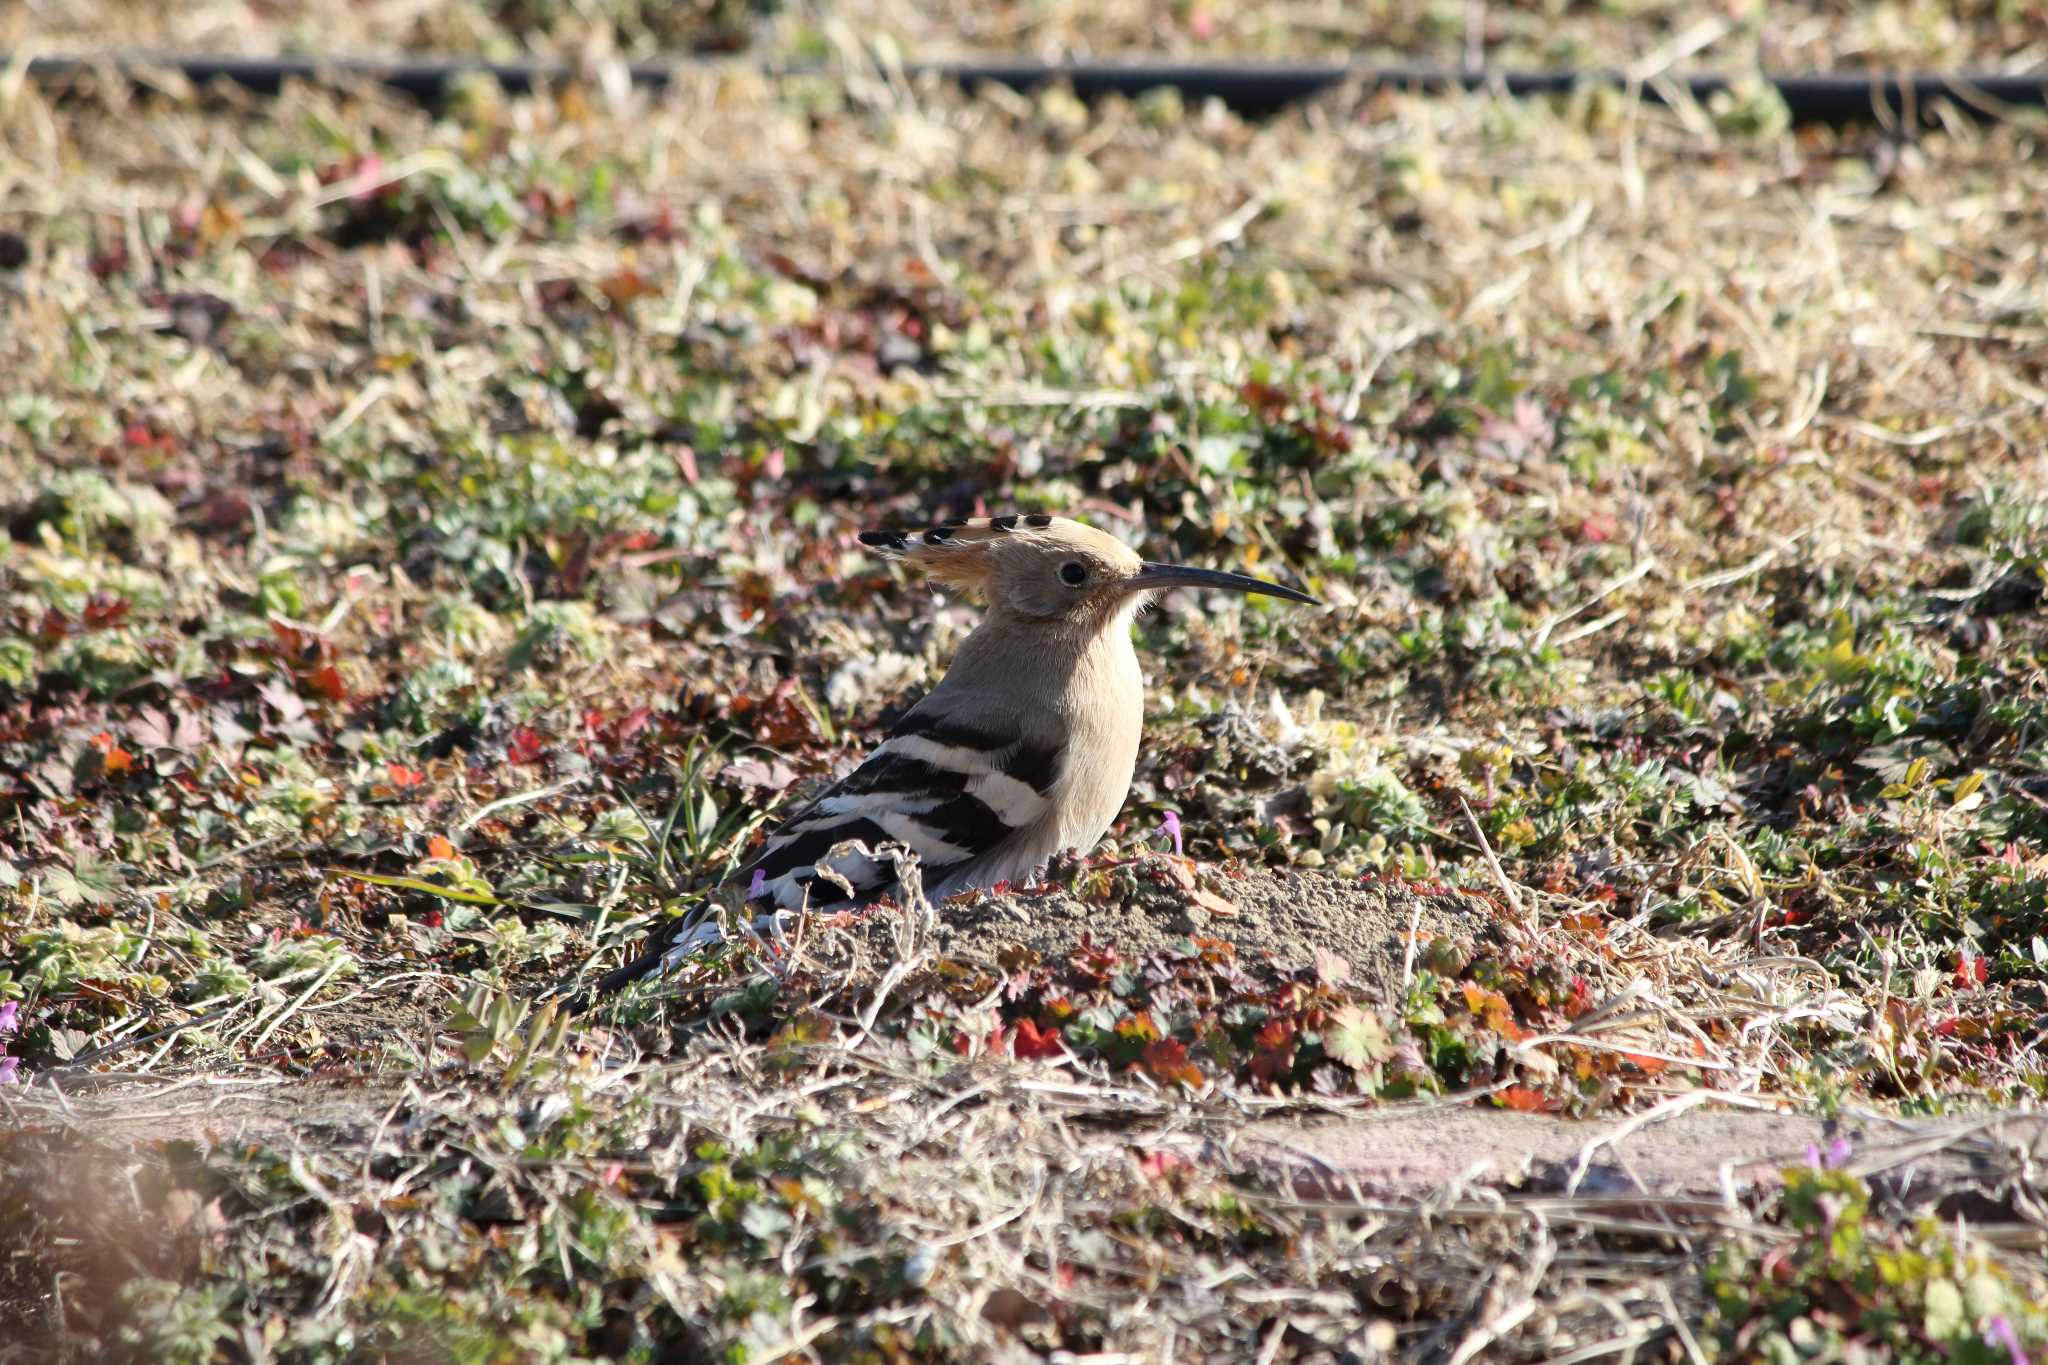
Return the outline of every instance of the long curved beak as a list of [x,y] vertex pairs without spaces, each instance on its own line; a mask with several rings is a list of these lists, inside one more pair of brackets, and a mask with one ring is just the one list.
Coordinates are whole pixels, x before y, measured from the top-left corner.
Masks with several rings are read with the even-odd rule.
[[1138,573],[1124,581],[1131,591],[1163,590],[1178,587],[1190,587],[1274,596],[1312,605],[1322,605],[1317,599],[1290,587],[1237,573],[1146,561]]

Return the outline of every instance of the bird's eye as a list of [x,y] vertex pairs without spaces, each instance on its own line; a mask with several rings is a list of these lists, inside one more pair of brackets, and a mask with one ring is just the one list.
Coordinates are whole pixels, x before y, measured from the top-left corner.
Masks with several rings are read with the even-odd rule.
[[1078,561],[1069,561],[1059,566],[1058,575],[1062,582],[1070,586],[1079,587],[1086,581],[1088,574],[1086,567]]

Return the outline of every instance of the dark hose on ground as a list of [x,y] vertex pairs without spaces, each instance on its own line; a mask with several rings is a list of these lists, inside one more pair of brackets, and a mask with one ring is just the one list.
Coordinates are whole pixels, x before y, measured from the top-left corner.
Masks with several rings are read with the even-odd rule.
[[[1350,80],[1369,87],[1430,91],[1495,89],[1514,97],[1567,93],[1582,84],[1630,85],[1626,74],[1609,70],[1486,71],[1423,66],[1375,68],[1325,64],[1127,63],[994,61],[911,65],[906,73],[915,78],[929,74],[971,88],[988,82],[1023,91],[1059,81],[1085,100],[1171,88],[1190,100],[1216,98],[1246,116],[1267,115]],[[197,86],[224,79],[258,94],[276,95],[288,80],[332,76],[371,81],[424,102],[440,101],[461,78],[485,75],[513,94],[578,78],[578,68],[557,62],[490,62],[469,59],[249,58],[165,54],[124,54],[87,58],[54,56],[31,59],[29,77],[53,87],[88,71],[107,68],[147,88],[153,72],[177,71]],[[1798,124],[1900,123],[1926,115],[1941,102],[1981,119],[1998,119],[2013,109],[2048,106],[2048,71],[2028,75],[1872,73],[1765,74]],[[1667,103],[1678,90],[1702,102],[1738,84],[1738,78],[1717,74],[1677,74],[1640,83],[1645,100]],[[745,59],[712,58],[640,63],[627,68],[633,84],[659,89],[692,69],[711,69]],[[10,65],[0,53],[0,71]]]

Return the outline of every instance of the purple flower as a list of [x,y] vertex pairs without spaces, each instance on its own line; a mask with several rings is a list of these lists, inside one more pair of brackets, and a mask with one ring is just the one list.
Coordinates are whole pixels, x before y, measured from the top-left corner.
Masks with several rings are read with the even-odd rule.
[[1177,812],[1169,809],[1162,814],[1161,834],[1171,841],[1176,856],[1184,856],[1183,835],[1180,819]]
[[1991,1316],[1988,1324],[1987,1335],[1993,1342],[2004,1347],[2010,1355],[2012,1365],[2032,1365],[2011,1323],[2003,1314]]
[[0,1056],[0,1085],[22,1084],[22,1079],[18,1073],[20,1059],[12,1056]]
[[0,1005],[0,1037],[14,1033],[19,1027],[19,1003],[10,1001]]
[[764,870],[757,867],[753,872],[747,894],[747,900],[763,899],[767,894],[766,879]]
[[1824,1153],[1816,1144],[1807,1144],[1805,1150],[1806,1162],[1815,1170],[1831,1170],[1838,1169],[1847,1164],[1853,1152],[1852,1146],[1846,1138],[1838,1136],[1831,1140]]

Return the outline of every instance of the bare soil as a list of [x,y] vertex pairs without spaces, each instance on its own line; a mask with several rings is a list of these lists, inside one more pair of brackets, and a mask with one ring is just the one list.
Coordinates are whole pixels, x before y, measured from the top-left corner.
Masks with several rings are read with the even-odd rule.
[[[1192,868],[1181,860],[1154,854],[1119,868],[1113,894],[1100,901],[1057,889],[954,899],[939,907],[929,949],[942,959],[993,967],[1013,964],[1022,948],[1041,961],[1057,961],[1087,944],[1111,948],[1125,958],[1139,958],[1196,938],[1230,943],[1240,961],[1267,959],[1286,966],[1315,966],[1319,953],[1343,959],[1351,983],[1380,1000],[1396,999],[1411,956],[1437,937],[1483,942],[1495,936],[1494,908],[1479,898],[1453,894],[1423,895],[1395,886],[1315,871]],[[885,958],[902,952],[900,912],[880,911],[860,927],[868,949]]]
[[[1265,1120],[1248,1125],[1236,1138],[1237,1158],[1287,1178],[1304,1195],[1391,1199],[1448,1195],[1485,1187],[1585,1197],[1685,1197],[1718,1200],[1777,1179],[1784,1168],[1819,1159],[1851,1167],[1904,1197],[1904,1180],[1929,1180],[1975,1192],[1986,1190],[1979,1149],[1957,1139],[1982,1136],[1996,1146],[2048,1158],[2048,1115],[2022,1114],[1905,1120],[1866,1114],[1828,1119],[1819,1116],[1700,1106],[1622,1120],[1580,1120],[1471,1108],[1429,1106],[1310,1120]],[[1996,1198],[1951,1209],[1977,1219],[2011,1219],[2021,1215]]]

